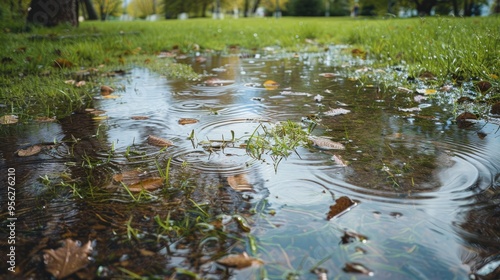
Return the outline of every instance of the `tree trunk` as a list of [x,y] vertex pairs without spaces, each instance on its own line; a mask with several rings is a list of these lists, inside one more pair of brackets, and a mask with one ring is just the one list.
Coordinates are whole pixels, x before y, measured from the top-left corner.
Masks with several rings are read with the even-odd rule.
[[252,14],[255,14],[257,10],[257,8],[258,8],[260,4],[260,0],[255,0],[254,5],[252,9]]
[[420,3],[418,0],[414,0],[414,2],[416,5],[417,12],[419,16],[427,16],[431,14],[433,7],[437,4],[437,0],[422,0]]
[[249,0],[245,0],[244,3],[244,17],[248,17],[250,16],[249,13],[250,13],[249,8]]
[[80,0],[81,2],[85,7],[85,8],[87,15],[87,20],[97,20],[98,18],[98,16],[91,1],[92,0]]
[[73,26],[78,26],[78,4],[77,0],[31,0],[30,9],[28,13],[27,20],[28,23],[50,27],[55,26],[62,23],[67,23]]
[[453,11],[453,15],[455,16],[459,16],[459,6],[457,0],[452,0]]

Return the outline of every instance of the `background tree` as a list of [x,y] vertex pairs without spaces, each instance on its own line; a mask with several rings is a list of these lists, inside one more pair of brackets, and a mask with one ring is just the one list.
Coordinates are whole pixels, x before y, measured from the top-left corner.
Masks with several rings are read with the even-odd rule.
[[94,3],[97,8],[99,12],[99,16],[102,21],[104,21],[110,16],[117,16],[121,14],[122,12],[122,7],[123,3],[122,0],[94,0]]
[[91,0],[80,0],[81,12],[82,10],[81,14],[88,20],[97,20],[98,18],[96,11],[93,5]]
[[322,13],[323,9],[323,5],[322,0],[290,0],[288,3],[287,8],[290,14],[290,15],[299,16],[320,16]]
[[66,23],[74,26],[78,26],[78,10],[79,6],[78,4],[78,0],[32,0],[30,4],[30,8],[27,17],[27,22],[31,24],[39,25],[48,27],[55,26],[62,23]]

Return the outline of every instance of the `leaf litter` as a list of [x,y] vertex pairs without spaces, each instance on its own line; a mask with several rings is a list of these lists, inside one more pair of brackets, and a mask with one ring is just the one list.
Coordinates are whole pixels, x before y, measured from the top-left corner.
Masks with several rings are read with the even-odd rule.
[[88,257],[92,251],[91,241],[89,241],[81,247],[79,242],[70,239],[66,239],[63,246],[55,250],[51,249],[44,250],[43,258],[46,269],[51,274],[57,279],[62,279],[72,274],[85,267],[89,261]]

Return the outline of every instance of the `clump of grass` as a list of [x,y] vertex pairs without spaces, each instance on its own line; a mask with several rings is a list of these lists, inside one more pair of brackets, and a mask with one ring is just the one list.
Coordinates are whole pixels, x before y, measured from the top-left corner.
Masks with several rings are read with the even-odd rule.
[[249,156],[258,160],[266,161],[263,157],[265,155],[269,156],[273,163],[275,171],[277,171],[278,166],[281,161],[294,153],[298,154],[296,150],[298,147],[306,145],[308,142],[308,135],[310,134],[311,126],[309,131],[305,131],[300,124],[290,121],[283,122],[268,126],[264,124],[260,124],[255,130],[247,141],[246,150]]

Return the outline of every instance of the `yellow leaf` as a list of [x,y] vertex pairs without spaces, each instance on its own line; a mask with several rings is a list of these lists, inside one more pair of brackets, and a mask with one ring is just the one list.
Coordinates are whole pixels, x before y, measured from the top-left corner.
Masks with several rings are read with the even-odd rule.
[[108,119],[108,116],[97,116],[92,118],[94,120],[104,120]]
[[279,87],[279,83],[276,82],[272,80],[269,80],[265,81],[263,85],[265,88],[265,89],[269,90],[273,90],[278,88]]
[[103,98],[108,99],[115,99],[120,97],[116,95],[105,95],[107,96],[103,96]]

